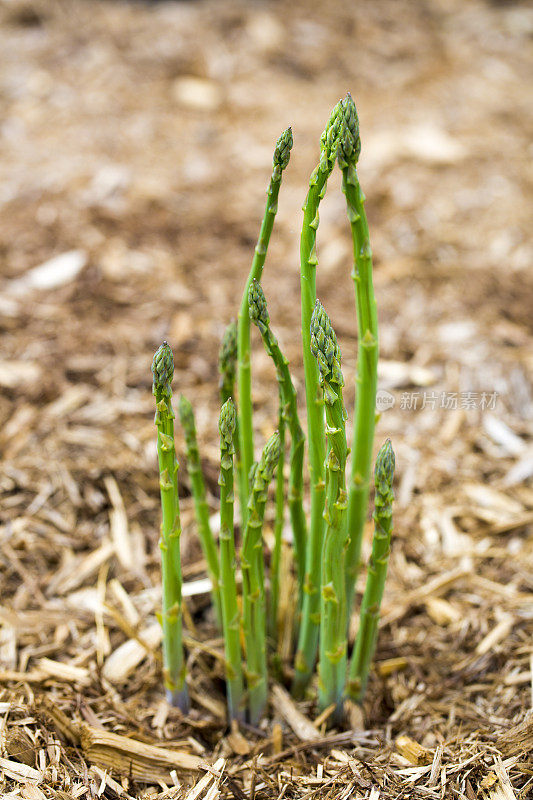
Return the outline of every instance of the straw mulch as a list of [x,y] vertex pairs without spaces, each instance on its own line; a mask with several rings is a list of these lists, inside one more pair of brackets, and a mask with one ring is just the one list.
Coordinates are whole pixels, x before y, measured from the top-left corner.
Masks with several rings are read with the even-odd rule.
[[[0,360],[0,791],[8,798],[234,798],[238,800],[447,798],[524,799],[533,794],[533,505],[532,280],[528,222],[527,51],[533,20],[528,4],[445,1],[303,2],[134,3],[87,0],[4,0],[0,3],[2,138],[0,159],[1,351]],[[331,730],[310,701],[294,706],[281,684],[273,684],[268,718],[260,729],[226,728],[221,643],[213,626],[185,465],[181,469],[186,642],[193,709],[186,719],[167,707],[161,692],[159,609],[158,500],[150,368],[152,353],[164,337],[176,354],[175,388],[194,399],[214,526],[217,512],[217,350],[222,330],[237,308],[260,219],[273,142],[283,128],[292,123],[296,145],[286,177],[264,283],[273,322],[303,396],[298,326],[298,226],[308,177],[317,157],[317,140],[330,107],[350,88],[360,108],[363,142],[360,176],[368,197],[380,321],[382,413],[375,444],[392,437],[398,465],[395,536],[376,660],[363,710],[348,708],[345,728]],[[356,351],[349,240],[338,176],[333,177],[321,214],[318,291],[339,333],[351,415]],[[274,371],[254,336],[254,392],[259,446],[276,426]],[[281,598],[284,624],[279,647],[286,680],[290,679],[291,580],[286,574]]]

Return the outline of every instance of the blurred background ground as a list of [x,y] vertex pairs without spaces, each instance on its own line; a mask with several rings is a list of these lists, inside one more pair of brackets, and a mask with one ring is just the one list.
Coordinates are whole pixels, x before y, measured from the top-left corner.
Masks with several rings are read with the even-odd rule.
[[[182,797],[203,771],[182,772],[177,754],[224,759],[197,790],[196,797],[525,798],[532,792],[532,577],[533,463],[531,207],[531,45],[533,10],[529,3],[446,0],[241,2],[223,0],[147,3],[82,0],[1,0],[0,5],[0,314],[1,579],[0,637],[1,783],[5,797]],[[317,160],[318,139],[333,104],[350,89],[359,109],[363,147],[359,172],[368,200],[380,324],[382,408],[375,444],[391,436],[398,456],[396,530],[379,647],[360,727],[342,738],[299,742],[276,707],[262,732],[225,735],[219,640],[189,645],[193,711],[185,722],[162,701],[154,615],[158,605],[158,502],[150,371],[152,353],[164,337],[175,348],[175,388],[194,400],[213,513],[217,506],[217,349],[225,325],[236,312],[261,218],[274,141],[289,123],[296,138],[263,281],[273,323],[303,395],[299,327],[298,235],[308,177]],[[356,351],[349,239],[339,178],[335,172],[323,205],[319,235],[318,291],[340,336],[350,410]],[[188,636],[197,643],[213,635],[200,583],[204,568],[194,530],[186,473],[182,470],[185,575],[191,592]],[[253,336],[257,447],[276,426],[274,372]],[[98,743],[102,730],[168,749],[171,756],[148,750],[134,768],[123,741]],[[114,652],[129,639],[135,657]]]

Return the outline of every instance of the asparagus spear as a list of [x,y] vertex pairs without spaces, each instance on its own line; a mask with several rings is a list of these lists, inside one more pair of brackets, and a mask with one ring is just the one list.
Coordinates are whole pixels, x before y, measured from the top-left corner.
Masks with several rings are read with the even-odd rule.
[[394,497],[392,487],[395,465],[395,456],[390,440],[387,440],[381,448],[376,459],[375,474],[375,485],[376,489],[374,517],[375,525],[371,559],[369,564],[367,580],[360,613],[360,625],[350,665],[348,688],[348,695],[357,702],[362,702],[367,684],[370,665],[376,645],[380,608],[384,590],[389,557],[392,528],[392,505]]
[[306,549],[304,588],[301,619],[292,691],[296,697],[302,696],[311,678],[315,662],[320,622],[320,606],[321,560],[324,526],[325,474],[324,470],[325,448],[323,400],[318,385],[318,369],[310,350],[310,322],[316,298],[316,269],[318,262],[316,248],[316,238],[319,221],[319,204],[325,194],[328,179],[333,169],[338,150],[340,130],[340,104],[336,105],[321,138],[321,160],[310,177],[308,194],[303,208],[304,214],[300,245],[302,340],[306,395],[310,478],[311,482],[311,517]]
[[190,401],[182,394],[179,400],[178,408],[180,419],[184,432],[189,473],[201,546],[208,568],[208,573],[212,583],[212,596],[217,620],[220,624],[222,620],[219,581],[219,564],[216,546],[209,520],[209,510],[207,502],[205,484],[201,465],[197,439],[194,412]]
[[345,195],[353,242],[354,265],[352,274],[355,290],[358,331],[358,357],[352,455],[351,477],[348,502],[348,527],[350,538],[347,554],[346,595],[349,609],[352,603],[355,583],[360,564],[361,543],[368,507],[375,422],[375,411],[377,384],[378,342],[377,312],[372,279],[372,252],[370,247],[368,226],[364,206],[364,195],[358,180],[356,168],[361,146],[357,113],[353,100],[349,93],[342,102],[342,113],[343,121],[338,158],[342,173],[342,187]]
[[263,565],[262,530],[269,483],[272,479],[279,458],[280,446],[279,435],[277,431],[265,445],[259,463],[255,465],[251,472],[251,487],[248,508],[247,522],[242,545],[241,560],[243,580],[243,621],[246,656],[250,720],[251,724],[258,724],[266,705],[268,685],[267,680],[266,645],[266,619]]
[[[233,399],[237,365],[238,354],[237,347],[237,322],[233,319],[225,329],[219,352],[219,393],[221,407],[231,396]],[[234,443],[236,459],[236,467],[239,486],[239,498],[240,508],[246,508],[248,496],[248,489],[246,480],[241,480],[242,468],[240,449],[238,416],[237,416],[234,435]]]
[[176,459],[174,440],[174,415],[171,402],[174,365],[172,350],[165,340],[155,353],[152,366],[153,378],[153,392],[156,402],[155,423],[157,427],[157,439],[162,517],[160,544],[162,567],[162,614],[164,678],[168,702],[186,712],[189,706],[187,687],[185,681],[185,667],[182,638],[182,585],[180,551],[180,541],[181,531],[177,485],[178,464]]
[[243,699],[244,693],[240,641],[240,617],[237,600],[237,592],[235,576],[235,554],[233,504],[234,467],[233,463],[234,447],[233,441],[236,421],[236,409],[230,397],[222,407],[219,421],[221,462],[219,484],[221,488],[220,507],[221,528],[220,533],[220,583],[226,664],[227,701],[229,718],[242,720],[244,716]]
[[285,484],[284,475],[285,453],[285,412],[282,395],[280,389],[279,396],[278,430],[280,441],[280,452],[276,472],[275,504],[276,510],[274,528],[274,545],[271,556],[270,569],[270,599],[268,613],[268,627],[269,633],[273,640],[277,639],[278,628],[277,624],[280,583],[282,540],[285,517]]
[[219,352],[219,387],[221,406],[233,395],[236,374],[237,358],[237,327],[236,323],[233,319],[226,327],[222,340]]
[[[250,271],[243,295],[238,318],[238,376],[240,453],[242,463],[239,478],[241,499],[247,494],[247,482],[254,456],[252,414],[250,347],[250,323],[248,311],[248,291],[252,280],[261,278],[278,204],[278,198],[283,172],[289,162],[293,140],[291,128],[287,128],[278,139],[273,158],[273,170],[267,194],[267,201],[261,228]],[[242,523],[244,527],[247,510],[244,504],[241,508]]]
[[261,334],[266,351],[271,357],[276,367],[278,384],[280,389],[283,414],[290,431],[291,442],[289,492],[289,505],[299,577],[299,585],[303,586],[305,570],[305,547],[307,536],[307,527],[303,504],[303,465],[305,437],[298,417],[296,392],[289,372],[288,361],[282,353],[276,338],[270,328],[266,299],[260,283],[254,279],[250,286],[248,299],[250,319],[255,323]]
[[317,299],[311,321],[311,350],[317,361],[319,369],[319,381],[324,394],[328,448],[326,459],[326,530],[324,539],[321,594],[321,621],[319,659],[319,703],[322,710],[334,702],[336,709],[335,718],[339,718],[346,677],[347,625],[347,613],[345,591],[345,550],[347,542],[347,518],[346,469],[347,449],[345,429],[346,414],[343,401],[342,390],[344,382],[341,370],[341,356],[336,336],[328,316],[321,304]]

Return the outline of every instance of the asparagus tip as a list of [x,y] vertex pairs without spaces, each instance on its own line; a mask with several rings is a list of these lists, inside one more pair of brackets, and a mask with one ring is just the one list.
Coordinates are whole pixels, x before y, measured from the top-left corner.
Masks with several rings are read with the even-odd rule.
[[248,294],[249,314],[252,321],[259,327],[267,328],[269,324],[269,317],[266,300],[261,284],[254,278],[251,282]]
[[329,318],[321,302],[317,299],[312,313],[310,329],[311,339],[311,351],[318,363],[321,383],[326,386],[330,383],[336,383],[339,387],[344,384],[341,368],[341,354],[336,335]]
[[174,372],[174,360],[172,350],[165,340],[154,354],[152,365],[153,381],[153,393],[161,392],[165,395],[171,395],[171,384]]
[[270,482],[272,478],[279,459],[281,447],[279,431],[276,431],[268,440],[263,449],[260,461],[256,471],[256,478],[259,473],[266,483]]
[[233,319],[226,327],[221,343],[219,354],[219,362],[220,388],[224,394],[229,396],[233,390],[235,380],[237,359],[237,323]]
[[337,157],[342,131],[342,122],[343,116],[342,101],[339,101],[333,109],[329,120],[321,136],[320,142],[322,154],[322,159],[325,159],[327,169],[331,170]]
[[184,429],[188,430],[194,428],[195,425],[193,408],[191,403],[187,397],[183,394],[180,394],[178,405],[178,411],[181,423]]
[[293,144],[293,139],[292,128],[288,127],[280,136],[277,140],[273,158],[273,163],[274,167],[278,167],[282,172],[287,166],[290,159],[290,154]]
[[361,144],[359,132],[359,122],[356,107],[349,91],[346,96],[340,103],[340,109],[339,113],[341,120],[341,129],[339,138],[338,157],[339,165],[341,169],[351,164],[355,165],[358,160],[361,148]]
[[387,439],[380,449],[376,459],[375,470],[375,479],[376,485],[381,484],[385,484],[388,488],[392,485],[395,467],[395,454],[392,445],[391,440]]
[[236,426],[236,411],[234,403],[231,397],[222,405],[219,421],[219,430],[221,438],[222,438],[227,446],[231,446]]

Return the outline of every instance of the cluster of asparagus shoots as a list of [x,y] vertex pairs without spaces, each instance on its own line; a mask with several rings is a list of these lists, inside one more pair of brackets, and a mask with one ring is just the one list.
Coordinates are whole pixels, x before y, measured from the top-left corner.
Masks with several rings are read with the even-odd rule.
[[[297,396],[286,359],[271,328],[266,299],[260,282],[275,218],[283,173],[288,164],[293,141],[290,127],[276,143],[264,217],[236,323],[228,324],[219,353],[220,445],[220,532],[218,546],[212,531],[192,406],[183,395],[179,401],[179,415],[185,438],[189,478],[194,501],[199,536],[212,585],[213,607],[224,637],[228,712],[230,718],[258,724],[267,706],[269,658],[280,669],[273,652],[280,629],[279,604],[282,547],[287,505],[298,590],[292,692],[299,699],[309,690],[318,657],[318,708],[334,708],[329,719],[340,722],[345,698],[362,702],[376,644],[380,607],[385,584],[392,527],[394,455],[389,439],[378,453],[375,469],[374,535],[357,637],[348,661],[348,626],[354,601],[354,588],[360,567],[361,547],[369,500],[375,421],[378,348],[377,314],[372,281],[372,255],[362,192],[356,170],[360,149],[359,125],[355,105],[349,94],[336,105],[320,141],[321,156],[309,182],[300,243],[301,315],[307,422],[310,517],[304,511],[304,459],[305,437],[298,414]],[[186,711],[187,701],[181,621],[180,523],[171,390],[174,357],[166,341],[154,354],[153,371],[162,510],[161,545],[163,585],[163,650],[165,683],[170,702]],[[351,472],[347,482],[348,449],[340,350],[332,323],[316,295],[317,251],[316,243],[320,204],[336,162],[342,172],[342,184],[353,243],[353,272],[358,338],[358,353]],[[255,462],[251,383],[251,322],[257,327],[266,351],[275,365],[279,391],[278,427]],[[263,530],[270,483],[276,473],[273,547],[268,561]],[[233,485],[237,485],[240,516],[240,551],[237,557]],[[287,489],[284,451],[290,437]]]

